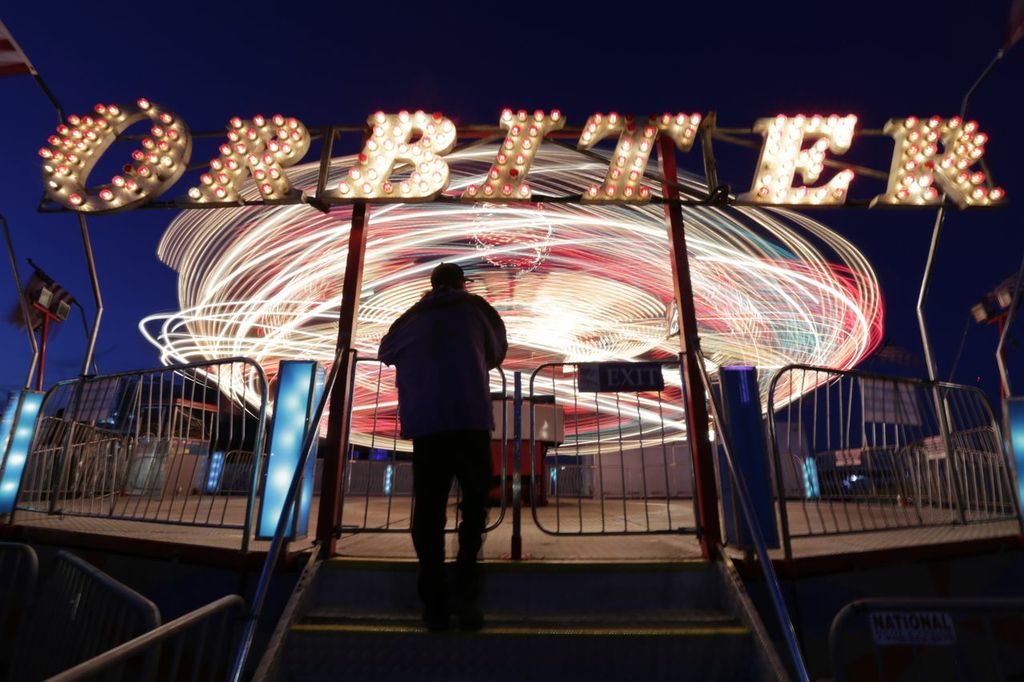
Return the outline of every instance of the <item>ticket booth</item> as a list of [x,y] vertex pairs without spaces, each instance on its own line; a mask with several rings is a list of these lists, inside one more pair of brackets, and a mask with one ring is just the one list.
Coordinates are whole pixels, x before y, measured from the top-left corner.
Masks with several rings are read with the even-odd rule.
[[[533,409],[531,414],[531,399],[524,398],[522,409],[521,448],[520,470],[522,485],[522,500],[532,503],[532,475],[538,476],[537,505],[542,506],[547,503],[547,491],[544,458],[549,447],[564,443],[564,408],[555,404],[554,396],[536,396],[533,400]],[[496,478],[500,478],[504,465],[506,500],[512,500],[512,484],[514,460],[514,404],[512,399],[504,399],[502,393],[492,393],[492,407],[496,429],[492,433],[492,470]],[[501,503],[501,486],[497,482],[491,491],[491,501]],[[534,435],[533,452],[530,453],[532,420],[536,416],[536,431]],[[503,424],[507,434],[504,457],[502,456]],[[504,410],[504,422],[501,416]]]

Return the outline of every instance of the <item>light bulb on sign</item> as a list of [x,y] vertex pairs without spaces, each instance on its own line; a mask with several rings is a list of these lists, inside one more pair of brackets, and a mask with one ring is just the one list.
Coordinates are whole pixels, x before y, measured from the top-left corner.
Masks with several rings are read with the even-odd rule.
[[188,194],[191,199],[199,202],[216,201],[234,202],[240,199],[239,190],[247,175],[252,174],[263,199],[281,199],[292,193],[292,186],[282,169],[300,161],[309,149],[310,135],[306,127],[297,119],[278,114],[268,119],[260,115],[244,121],[236,116],[229,123],[227,136],[228,142],[220,146],[220,156],[210,161],[210,171],[200,176],[201,185],[190,188]]
[[[740,200],[769,204],[832,205],[846,203],[849,186],[855,175],[851,169],[842,169],[827,183],[820,186],[793,186],[795,175],[799,172],[804,182],[811,183],[817,181],[823,171],[826,152],[845,153],[851,145],[857,117],[853,115],[841,116],[834,114],[826,117],[819,115],[780,116],[759,119],[755,122],[754,131],[763,134],[764,142],[751,190],[739,196]],[[816,138],[808,148],[803,145],[806,138]]]
[[655,142],[659,134],[665,134],[672,138],[678,148],[685,152],[691,149],[701,122],[701,115],[697,113],[653,115],[642,125],[635,122],[632,115],[621,116],[614,112],[608,114],[596,113],[588,119],[577,145],[577,149],[588,149],[601,140],[618,132],[619,138],[603,183],[590,185],[581,197],[582,203],[628,203],[641,204],[650,201],[651,190],[641,184]]
[[934,115],[929,120],[910,117],[888,121],[883,131],[895,139],[895,148],[890,171],[887,192],[872,199],[872,206],[882,203],[896,205],[926,205],[942,203],[941,192],[945,192],[961,207],[994,205],[1002,203],[1005,198],[1005,190],[992,185],[983,172],[970,170],[983,158],[987,135],[979,131],[976,121],[963,122],[958,116],[946,120]]
[[[71,115],[48,140],[49,146],[40,149],[39,154],[43,161],[43,178],[48,198],[74,212],[107,213],[136,207],[148,202],[175,183],[185,171],[191,154],[191,135],[185,123],[174,114],[142,98],[134,105],[95,105],[94,114],[82,116]],[[133,163],[126,166],[122,175],[114,176],[109,184],[87,190],[86,184],[96,164],[118,135],[132,125],[147,118],[153,122],[149,136],[142,138],[142,148],[132,152]]]
[[509,130],[499,149],[495,162],[481,185],[472,184],[462,193],[462,198],[504,201],[529,201],[532,197],[532,190],[525,180],[543,138],[550,132],[564,128],[565,119],[559,110],[553,110],[549,113],[538,110],[531,114],[523,109],[516,112],[505,108],[500,119],[500,125]]
[[[428,201],[444,191],[448,184],[449,168],[442,156],[452,149],[456,140],[456,129],[452,121],[438,113],[428,114],[421,110],[412,113],[403,110],[397,114],[375,113],[369,117],[370,134],[354,165],[349,169],[347,177],[326,193],[328,199],[358,199],[381,202]],[[410,164],[411,171],[408,177],[399,181],[390,181],[391,174],[397,164]],[[415,142],[411,141],[414,133],[421,135]]]

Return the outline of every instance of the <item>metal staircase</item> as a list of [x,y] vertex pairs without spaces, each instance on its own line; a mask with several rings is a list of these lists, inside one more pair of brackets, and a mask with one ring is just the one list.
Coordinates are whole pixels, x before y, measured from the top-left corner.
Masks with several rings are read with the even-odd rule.
[[315,567],[315,576],[300,588],[255,679],[304,681],[343,679],[362,680],[519,680],[549,677],[564,680],[776,680],[787,676],[751,610],[738,606],[746,597],[727,576],[725,567],[706,561],[630,562],[486,562],[486,582],[481,600],[488,622],[481,632],[428,633],[420,622],[414,561],[331,559]]

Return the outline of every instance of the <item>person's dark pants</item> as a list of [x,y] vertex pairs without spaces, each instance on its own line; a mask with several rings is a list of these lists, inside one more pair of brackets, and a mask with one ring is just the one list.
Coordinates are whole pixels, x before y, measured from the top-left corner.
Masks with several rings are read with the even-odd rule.
[[486,524],[488,495],[492,480],[489,431],[458,431],[441,433],[413,439],[413,466],[415,502],[412,524],[412,538],[419,562],[418,592],[426,610],[445,610],[447,597],[444,574],[446,509],[453,478],[458,481],[461,492],[461,522],[458,529],[459,548],[456,560],[456,596],[464,603],[475,603],[480,591],[480,578],[477,557],[482,545],[482,535]]

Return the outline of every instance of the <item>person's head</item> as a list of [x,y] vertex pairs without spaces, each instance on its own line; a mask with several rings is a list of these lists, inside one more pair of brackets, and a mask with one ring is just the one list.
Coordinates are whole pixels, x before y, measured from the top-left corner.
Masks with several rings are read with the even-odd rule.
[[442,263],[435,267],[431,274],[431,286],[435,289],[446,287],[456,289],[464,289],[467,279],[462,269],[458,264],[452,263]]

